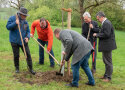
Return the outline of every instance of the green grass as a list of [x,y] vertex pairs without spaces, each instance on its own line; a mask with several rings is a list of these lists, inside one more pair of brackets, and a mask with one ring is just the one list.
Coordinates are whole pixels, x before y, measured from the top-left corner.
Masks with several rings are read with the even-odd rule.
[[[64,82],[56,83],[55,81],[51,82],[47,85],[36,85],[38,84],[31,85],[27,83],[24,84],[20,82],[13,77],[15,68],[14,69],[13,61],[13,57],[12,50],[11,46],[9,42],[9,31],[7,31],[6,26],[6,21],[2,21],[1,23],[0,21],[0,90],[42,90],[40,89],[45,90],[74,90],[77,88],[69,88],[65,86],[66,82]],[[79,81],[80,88],[79,86],[78,90],[102,90],[100,89],[107,90],[121,90],[125,89],[125,65],[124,61],[125,57],[125,47],[124,49],[125,44],[125,40],[124,35],[125,37],[125,32],[119,31],[115,31],[116,36],[117,50],[114,50],[113,53],[112,58],[113,56],[113,64],[114,72],[113,70],[112,80],[110,83],[106,83],[102,82],[99,78],[100,77],[104,74],[105,69],[104,64],[102,60],[102,55],[101,53],[97,53],[97,71],[95,75],[94,76],[96,82],[96,86],[92,87],[88,86],[87,87],[84,83],[88,81],[86,76],[84,72],[80,69],[80,74],[83,79]],[[43,72],[52,70],[54,69],[49,68],[49,59],[47,54],[45,52],[45,64],[44,66],[40,66],[36,63],[38,63],[39,54],[38,49],[38,44],[32,39],[30,39],[29,44],[30,49],[33,61],[34,70],[38,72]],[[61,42],[54,38],[53,45],[53,49],[55,56],[55,57],[60,63],[61,51]],[[20,57],[20,72],[27,71],[26,65],[27,66],[24,55],[23,54],[21,50]],[[80,33],[81,33],[81,28],[71,28],[74,30]],[[59,68],[56,63],[56,66],[54,70],[59,70]],[[56,27],[57,26],[52,26],[53,31]],[[90,64],[90,68],[91,66],[91,56],[89,62]],[[37,34],[35,34],[35,38],[37,38]],[[28,76],[27,78],[29,78]]]

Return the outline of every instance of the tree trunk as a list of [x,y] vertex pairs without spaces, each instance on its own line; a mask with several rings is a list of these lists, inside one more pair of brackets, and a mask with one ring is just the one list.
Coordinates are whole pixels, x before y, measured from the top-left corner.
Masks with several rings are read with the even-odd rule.
[[81,25],[83,22],[83,14],[85,11],[85,9],[83,7],[84,0],[79,0],[80,12],[80,13]]

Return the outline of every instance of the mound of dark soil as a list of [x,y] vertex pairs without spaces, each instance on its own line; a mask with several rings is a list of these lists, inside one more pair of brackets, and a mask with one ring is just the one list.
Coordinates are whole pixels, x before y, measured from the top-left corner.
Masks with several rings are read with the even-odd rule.
[[47,84],[53,81],[60,82],[71,82],[73,77],[71,73],[71,76],[68,76],[66,71],[64,76],[62,76],[56,75],[56,72],[58,71],[48,71],[46,72],[37,72],[36,75],[32,75],[28,72],[22,72],[18,74],[13,75],[19,82],[33,84]]

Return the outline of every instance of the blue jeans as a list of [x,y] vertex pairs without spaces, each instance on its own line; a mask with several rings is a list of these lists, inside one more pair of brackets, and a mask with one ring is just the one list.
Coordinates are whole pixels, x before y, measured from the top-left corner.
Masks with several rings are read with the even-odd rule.
[[[39,64],[44,64],[44,50],[39,44]],[[43,41],[39,39],[38,38],[38,42],[44,46],[45,46],[45,43],[48,47],[48,41]],[[50,66],[54,66],[55,64],[53,58],[49,55],[50,62]],[[50,55],[51,53],[53,57],[54,55],[53,50],[51,48]]]
[[91,52],[88,53],[88,54],[83,57],[80,61],[73,65],[71,65],[73,74],[73,78],[72,83],[73,85],[78,86],[79,77],[79,73],[80,65],[82,68],[85,72],[88,78],[90,84],[94,85],[95,84],[95,80],[94,79],[91,71],[88,64],[88,61],[91,54]]

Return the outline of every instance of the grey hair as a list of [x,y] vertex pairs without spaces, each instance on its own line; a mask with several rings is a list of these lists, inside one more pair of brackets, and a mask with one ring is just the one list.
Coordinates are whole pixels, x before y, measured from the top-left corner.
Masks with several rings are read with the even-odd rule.
[[88,18],[91,18],[91,16],[89,12],[85,12],[83,15],[83,17],[88,16]]
[[96,18],[97,16],[101,17],[105,17],[105,16],[104,12],[100,11],[96,14]]

